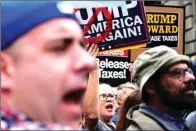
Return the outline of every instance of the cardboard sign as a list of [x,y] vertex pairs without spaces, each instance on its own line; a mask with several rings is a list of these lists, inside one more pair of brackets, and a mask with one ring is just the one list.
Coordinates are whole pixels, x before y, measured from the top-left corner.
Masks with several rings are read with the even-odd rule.
[[131,50],[131,62],[132,62],[136,59],[138,55],[147,49],[150,48],[161,45],[166,45],[176,50],[178,53],[183,54],[184,54],[184,8],[180,7],[162,6],[145,6],[146,16],[148,25],[148,29],[150,33],[151,41],[151,43],[146,45],[146,46],[147,47],[133,50]]
[[[150,41],[149,33],[147,27],[146,19],[144,10],[143,3],[142,1],[115,1],[109,2],[101,1],[89,2],[93,5],[89,6],[91,4],[84,5],[87,4],[83,1],[81,3],[71,2],[72,5],[74,5],[76,17],[78,18],[81,26],[83,30],[85,37],[85,42],[88,44],[97,43],[101,51],[117,49],[121,48],[122,49],[127,47],[131,48],[133,45],[135,49],[137,44],[141,45],[137,47],[144,47],[147,45],[143,43],[145,43]],[[99,4],[94,4],[97,3]]]
[[130,81],[129,63],[129,55],[128,51],[108,51],[106,52],[101,52],[99,56],[96,59],[99,69],[99,77],[100,83],[105,83],[109,84],[114,87],[115,87],[119,85],[127,82]]

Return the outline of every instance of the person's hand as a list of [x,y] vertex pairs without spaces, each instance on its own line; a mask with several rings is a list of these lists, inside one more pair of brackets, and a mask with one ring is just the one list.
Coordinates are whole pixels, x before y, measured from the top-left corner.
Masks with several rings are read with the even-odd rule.
[[90,44],[86,45],[87,50],[89,54],[90,55],[95,58],[99,53],[99,49],[97,45],[98,44]]
[[[99,53],[99,49],[97,45],[98,44],[89,44],[85,46],[87,47],[86,48],[89,54],[89,55],[93,57],[96,63],[96,58],[95,60],[96,57]],[[98,67],[98,64],[95,68],[95,69],[92,70],[91,73],[95,71],[97,71]]]

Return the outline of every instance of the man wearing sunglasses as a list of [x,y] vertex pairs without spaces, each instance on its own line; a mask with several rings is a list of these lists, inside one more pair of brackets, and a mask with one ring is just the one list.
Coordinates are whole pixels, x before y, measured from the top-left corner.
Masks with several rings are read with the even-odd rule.
[[185,121],[182,116],[184,109],[194,109],[196,106],[196,99],[194,95],[195,88],[193,82],[196,80],[191,69],[192,66],[190,58],[187,56],[178,54],[176,51],[166,46],[157,46],[146,51],[139,55],[133,64],[134,79],[135,79],[138,87],[140,88],[143,103],[139,105],[139,111],[134,107],[130,108],[127,114],[127,117],[130,121],[130,126],[126,129],[131,130],[190,130],[187,126]]

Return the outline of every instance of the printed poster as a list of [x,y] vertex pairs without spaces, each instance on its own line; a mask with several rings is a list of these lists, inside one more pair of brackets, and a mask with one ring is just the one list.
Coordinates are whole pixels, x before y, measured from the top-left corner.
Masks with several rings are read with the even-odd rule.
[[99,77],[100,83],[105,83],[109,84],[113,87],[116,87],[129,81],[130,81],[130,74],[129,70],[130,62],[129,64],[130,56],[129,58],[129,53],[126,49],[126,51],[110,51],[100,52],[99,56],[96,59],[97,65],[98,63],[99,71]]
[[148,45],[147,43],[145,48],[142,48],[131,50],[131,62],[132,62],[136,59],[138,55],[147,49],[157,46],[162,45],[166,45],[176,50],[178,53],[183,54],[184,54],[184,8],[182,7],[162,6],[145,6],[146,16],[148,26],[148,30],[150,33],[151,44],[150,42]]
[[150,40],[149,33],[147,27],[146,18],[143,3],[143,1],[80,1],[68,1],[73,5],[74,5],[76,17],[78,18],[81,26],[83,30],[85,38],[85,42],[88,44],[97,43],[99,47],[100,51],[112,50],[119,49],[128,49],[132,48],[145,47],[146,45]]

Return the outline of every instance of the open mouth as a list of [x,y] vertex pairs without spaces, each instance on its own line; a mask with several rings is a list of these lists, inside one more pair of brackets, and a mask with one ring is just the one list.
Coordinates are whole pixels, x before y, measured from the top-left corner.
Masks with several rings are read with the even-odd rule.
[[184,87],[183,92],[184,94],[190,96],[194,96],[194,88],[190,86],[185,88]]
[[85,92],[85,90],[83,89],[79,89],[77,90],[73,90],[69,92],[64,94],[62,98],[63,103],[64,102],[68,102],[75,103],[75,104],[78,103],[79,104],[80,103]]
[[192,90],[187,90],[183,92],[187,95],[195,96],[194,95],[194,91]]
[[113,109],[113,104],[107,104],[105,108],[109,111],[112,111]]
[[[80,116],[81,116],[83,110],[82,109],[82,102],[85,91],[85,88],[81,88],[83,89],[78,89],[72,90],[68,92],[67,92],[62,96],[60,106],[60,114],[62,118],[63,122],[64,122],[70,126],[71,126],[80,120]],[[65,120],[67,121],[64,121]]]

